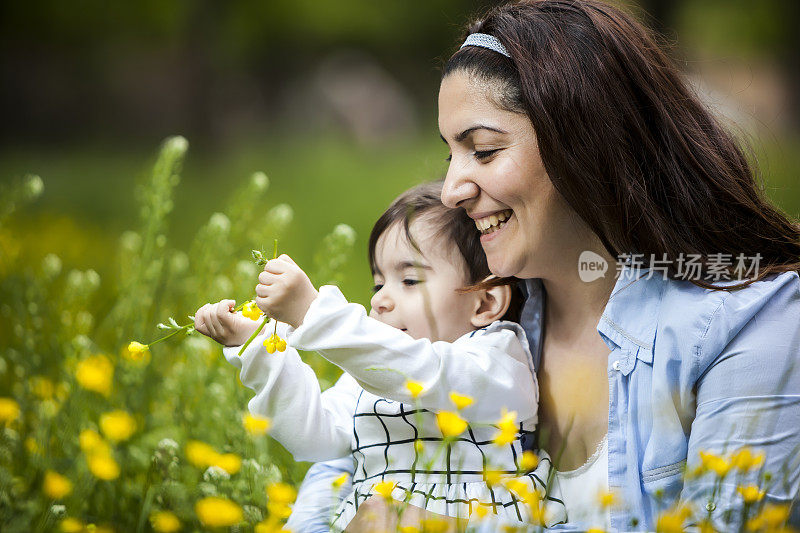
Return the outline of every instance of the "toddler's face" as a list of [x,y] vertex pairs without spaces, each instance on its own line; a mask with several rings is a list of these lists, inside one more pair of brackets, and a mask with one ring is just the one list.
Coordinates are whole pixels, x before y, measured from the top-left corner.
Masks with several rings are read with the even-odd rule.
[[370,316],[406,332],[414,338],[425,338],[450,342],[475,329],[470,322],[478,304],[474,294],[459,294],[456,290],[468,285],[466,266],[455,244],[433,235],[424,215],[411,223],[411,232],[422,253],[417,252],[407,238],[402,223],[395,223],[382,234],[376,243],[375,260],[377,271],[374,275],[375,293],[371,300]]

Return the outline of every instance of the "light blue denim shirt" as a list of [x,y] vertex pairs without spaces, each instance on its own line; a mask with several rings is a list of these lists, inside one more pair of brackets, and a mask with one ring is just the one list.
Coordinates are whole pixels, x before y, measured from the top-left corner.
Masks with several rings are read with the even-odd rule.
[[[800,483],[800,279],[797,272],[782,273],[735,291],[711,291],[686,282],[669,280],[642,269],[637,275],[625,267],[618,280],[596,328],[610,350],[607,366],[609,388],[608,487],[618,492],[623,505],[611,509],[612,530],[654,530],[657,514],[678,497],[709,513],[720,530],[737,530],[742,500],[735,487],[757,482],[756,474],[729,474],[711,503],[714,481],[709,475],[684,480],[683,471],[698,466],[701,449],[719,454],[747,445],[766,454],[764,470],[773,474],[765,498],[772,503],[789,503],[797,496]],[[310,468],[288,527],[294,531],[327,531],[326,520],[330,507],[331,481],[353,463],[348,458]],[[544,293],[539,280],[526,280],[524,287],[527,297],[521,321],[529,337],[534,359],[532,367],[539,369]],[[584,529],[587,525],[565,524],[557,529]]]

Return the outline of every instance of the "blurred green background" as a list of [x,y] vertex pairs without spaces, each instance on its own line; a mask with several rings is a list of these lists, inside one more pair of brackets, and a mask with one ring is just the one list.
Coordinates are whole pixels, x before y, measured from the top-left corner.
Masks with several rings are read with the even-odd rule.
[[[0,181],[31,172],[42,176],[46,191],[36,204],[16,214],[6,226],[27,243],[24,252],[35,265],[47,251],[60,254],[67,267],[92,267],[105,275],[108,250],[124,230],[134,228],[137,210],[133,194],[136,181],[148,172],[161,139],[173,134],[185,135],[191,144],[168,233],[171,245],[185,250],[197,229],[252,172],[262,170],[272,179],[267,205],[288,201],[297,213],[283,247],[303,263],[310,258],[319,239],[338,221],[352,225],[360,235],[354,259],[349,262],[345,286],[351,297],[366,304],[370,282],[364,258],[366,236],[374,219],[394,196],[410,184],[443,175],[445,152],[437,133],[435,105],[440,63],[457,45],[464,21],[492,4],[475,0],[382,1],[342,0],[334,3],[308,0],[156,1],[122,2],[44,0],[36,3],[4,2],[0,10],[0,71],[3,76],[0,131]],[[727,118],[752,150],[773,200],[793,216],[800,214],[800,124],[799,43],[800,9],[794,0],[767,0],[755,3],[744,0],[654,0],[626,5],[675,44],[673,53],[705,99]]]
[[[271,249],[273,236],[280,236],[280,249],[310,271],[340,274],[342,289],[352,300],[368,304],[372,282],[365,256],[370,227],[394,196],[412,184],[444,176],[447,152],[438,135],[436,109],[440,64],[459,44],[464,21],[490,4],[477,0],[341,0],[335,3],[306,0],[156,1],[120,2],[43,0],[35,3],[0,2],[0,335],[0,399],[13,398],[20,409],[0,434],[0,529],[29,532],[34,519],[43,527],[58,519],[41,493],[43,471],[53,468],[75,482],[75,491],[65,501],[68,515],[142,530],[150,507],[175,510],[183,522],[198,525],[192,509],[197,497],[218,491],[243,505],[264,508],[263,490],[253,490],[253,480],[299,482],[306,470],[269,439],[249,440],[238,421],[249,397],[214,345],[197,336],[157,345],[145,361],[133,361],[124,348],[130,340],[151,341],[161,335],[154,325],[174,315],[181,323],[202,304],[225,297],[250,299],[256,280],[249,249]],[[771,200],[795,218],[800,217],[800,4],[795,0],[645,0],[627,6],[661,33],[698,94],[719,113],[747,147]],[[182,460],[180,469],[152,478],[149,465],[166,437],[182,448],[189,439],[202,439],[224,451],[255,459],[272,473],[250,468],[217,487],[197,482],[206,475]],[[115,482],[92,479],[75,438],[111,408],[127,409],[138,418],[136,436],[114,448],[123,471]],[[76,380],[76,367],[101,352],[114,363],[113,391],[103,397]],[[172,135],[186,136],[190,146],[177,185],[168,172],[152,172],[163,140]],[[353,226],[359,238],[345,264],[324,239],[339,222]],[[319,357],[307,357],[326,387],[339,372]],[[289,225],[279,223],[272,208],[286,202],[295,213]],[[36,388],[45,379],[64,395],[55,399]],[[270,178],[266,193],[250,178],[259,170]],[[21,179],[30,172],[41,176],[45,191],[32,203],[39,181]],[[110,486],[117,499],[103,496]]]

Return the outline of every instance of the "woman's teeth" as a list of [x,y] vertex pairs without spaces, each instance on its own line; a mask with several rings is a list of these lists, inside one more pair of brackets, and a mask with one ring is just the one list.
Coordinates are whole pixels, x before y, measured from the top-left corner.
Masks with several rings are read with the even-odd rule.
[[490,216],[478,219],[475,220],[476,225],[482,234],[489,234],[503,227],[506,220],[508,220],[512,214],[512,210],[504,210],[504,211],[490,215]]

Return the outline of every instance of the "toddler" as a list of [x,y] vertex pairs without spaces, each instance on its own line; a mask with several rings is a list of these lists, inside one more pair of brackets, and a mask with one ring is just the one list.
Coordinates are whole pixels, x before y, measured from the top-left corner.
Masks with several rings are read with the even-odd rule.
[[[486,281],[489,272],[475,223],[461,210],[448,209],[440,202],[441,182],[420,185],[399,196],[375,224],[369,240],[369,258],[375,285],[369,314],[359,304],[349,303],[334,285],[315,289],[307,275],[286,254],[268,262],[259,276],[256,303],[265,314],[278,320],[278,334],[289,344],[285,351],[268,354],[261,343],[273,333],[272,322],[239,357],[239,347],[255,331],[256,323],[232,311],[235,302],[228,300],[203,306],[195,315],[195,329],[225,345],[225,358],[240,370],[241,381],[256,392],[248,406],[252,413],[272,418],[271,435],[288,449],[296,460],[319,461],[351,455],[356,463],[351,490],[332,517],[332,531],[344,530],[363,502],[378,491],[391,497],[442,515],[467,518],[478,510],[478,516],[493,512],[513,520],[531,521],[530,508],[519,500],[519,492],[545,491],[550,459],[540,461],[535,470],[523,474],[523,441],[531,441],[537,418],[538,389],[525,334],[520,325],[502,319],[519,306],[510,283]],[[295,350],[315,351],[346,371],[334,386],[321,394],[317,378]],[[548,525],[564,519],[557,500],[548,501]],[[492,476],[514,477],[517,491]],[[443,450],[437,450],[445,439],[442,432],[452,434]]]

